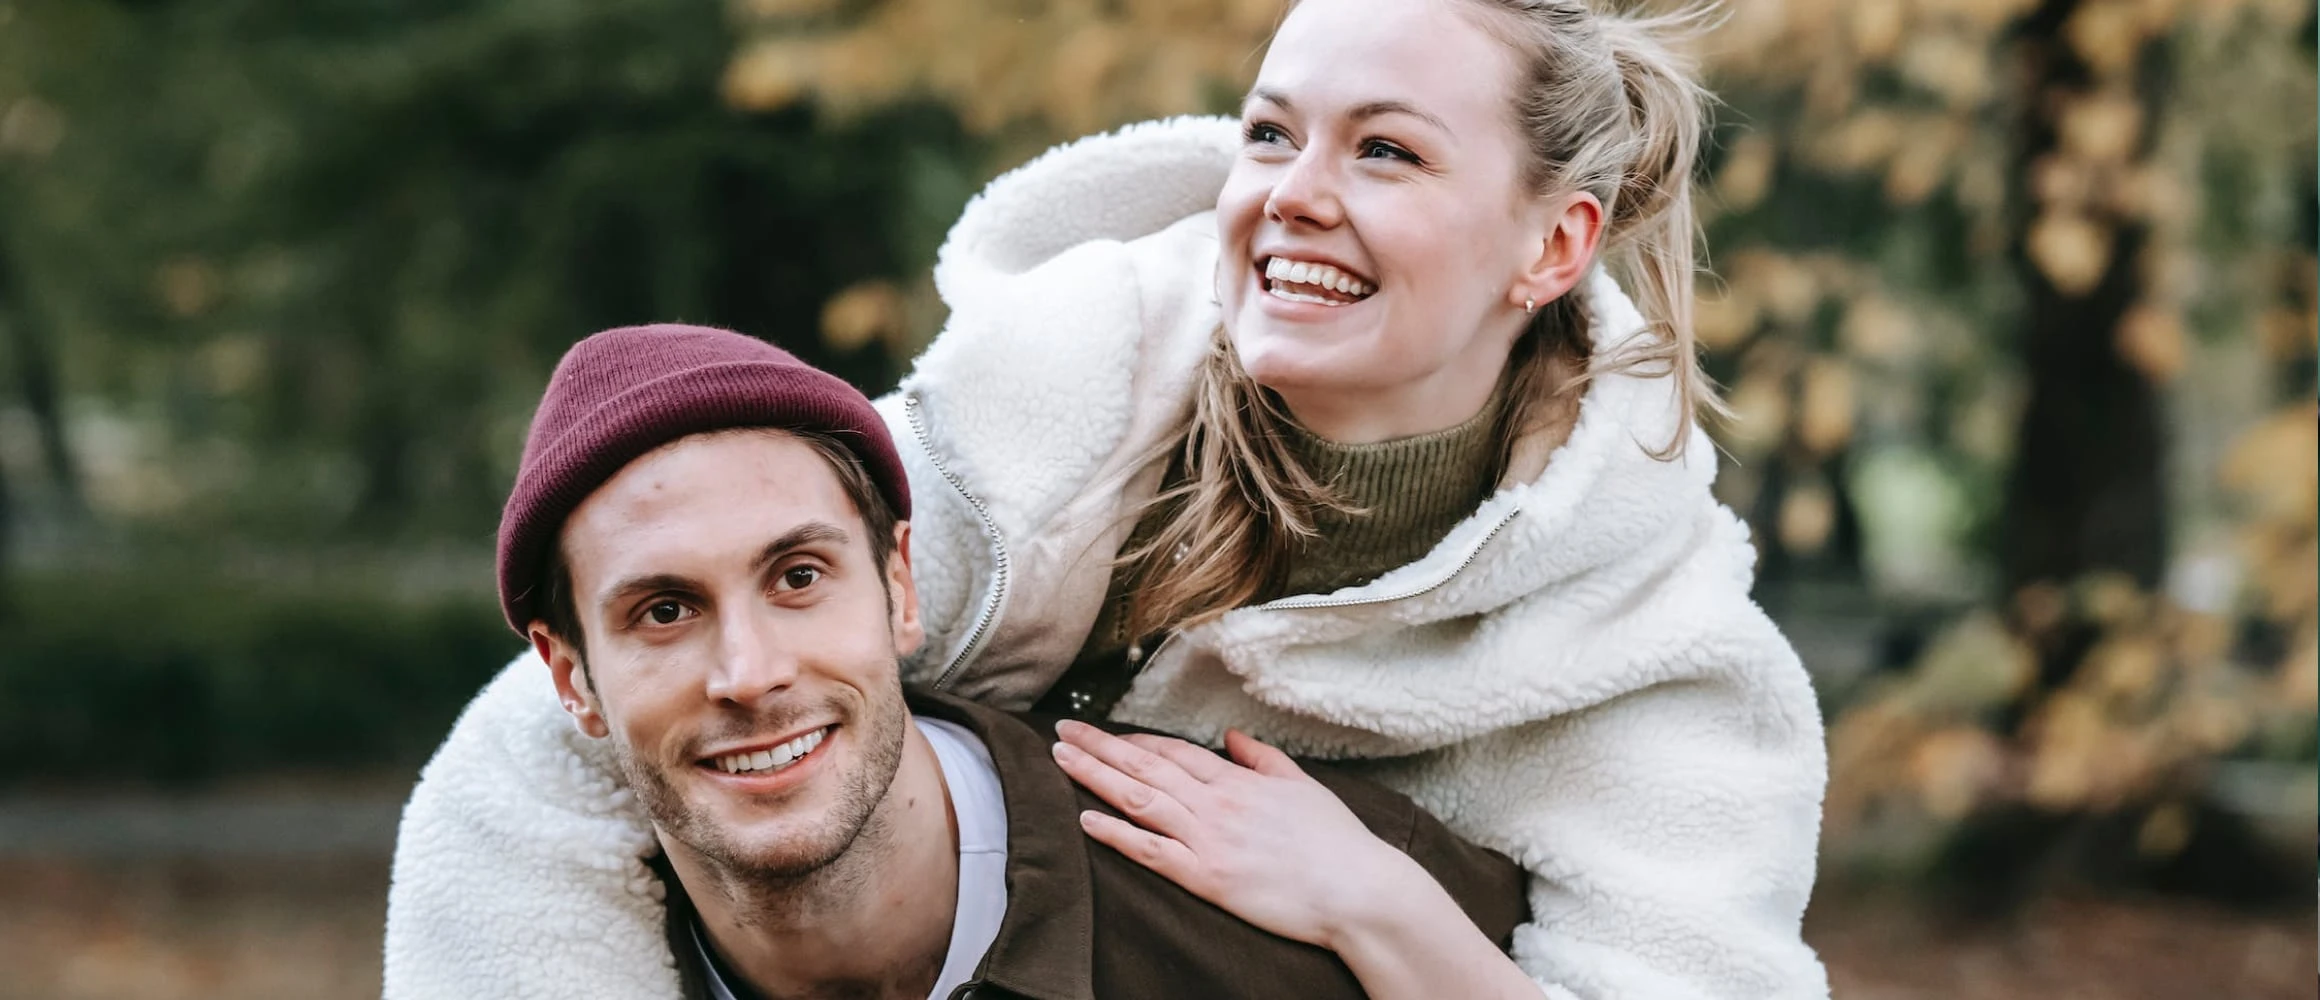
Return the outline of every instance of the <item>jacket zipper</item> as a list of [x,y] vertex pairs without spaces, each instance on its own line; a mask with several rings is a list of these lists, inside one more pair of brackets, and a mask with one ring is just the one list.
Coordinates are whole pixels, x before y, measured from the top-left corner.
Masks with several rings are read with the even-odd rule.
[[[1417,598],[1433,592],[1459,576],[1478,559],[1482,551],[1520,512],[1520,508],[1512,508],[1502,515],[1476,544],[1471,547],[1458,564],[1449,571],[1419,588],[1388,596],[1340,599],[1317,596],[1304,596],[1285,598],[1255,606],[1255,610],[1338,608],[1395,602]],[[1146,666],[1157,661],[1162,653],[1173,644],[1181,633],[1171,630],[1155,648],[1146,655],[1133,661],[1139,672]]]
[[1417,598],[1435,591],[1460,575],[1478,559],[1481,552],[1521,512],[1519,507],[1507,510],[1450,571],[1416,589],[1388,596],[1348,598],[1333,598],[1317,595],[1307,595],[1280,599],[1256,606],[1260,609],[1293,609],[1338,608],[1395,602]]
[[938,689],[948,689],[958,673],[979,651],[994,625],[1009,584],[1010,556],[1004,541],[984,502],[969,491],[959,477],[950,470],[934,447],[924,419],[919,396],[914,392],[905,394],[904,403],[908,419],[919,444],[938,473],[974,511],[990,544],[993,557],[993,575],[983,606],[965,643],[939,675],[934,685]]

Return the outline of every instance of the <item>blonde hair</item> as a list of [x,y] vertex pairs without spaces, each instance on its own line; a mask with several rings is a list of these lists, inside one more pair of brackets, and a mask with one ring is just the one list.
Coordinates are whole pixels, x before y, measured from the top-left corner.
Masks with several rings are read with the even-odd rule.
[[[1698,413],[1723,411],[1698,361],[1692,325],[1697,227],[1690,181],[1712,98],[1680,50],[1708,21],[1702,10],[1652,17],[1598,13],[1579,0],[1457,0],[1474,6],[1482,25],[1516,54],[1518,92],[1511,104],[1516,129],[1529,151],[1521,179],[1537,193],[1584,191],[1599,200],[1607,213],[1599,256],[1633,293],[1649,333],[1608,364],[1674,378],[1679,418],[1673,439],[1651,453],[1664,461],[1680,457]],[[1344,507],[1287,449],[1283,404],[1248,375],[1221,328],[1198,376],[1190,421],[1155,457],[1170,461],[1170,487],[1137,512],[1139,521],[1161,511],[1158,528],[1122,553],[1132,597],[1126,624],[1132,636],[1195,625],[1251,602],[1284,579],[1296,541],[1312,536],[1317,512]],[[1504,475],[1517,439],[1548,424],[1585,385],[1595,348],[1585,284],[1538,309],[1510,351],[1495,433],[1500,448],[1496,475]]]

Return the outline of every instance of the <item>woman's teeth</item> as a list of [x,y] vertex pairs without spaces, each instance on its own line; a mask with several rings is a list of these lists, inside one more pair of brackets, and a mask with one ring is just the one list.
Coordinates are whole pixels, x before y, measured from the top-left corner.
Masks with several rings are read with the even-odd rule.
[[[1375,286],[1328,264],[1293,261],[1275,256],[1267,261],[1265,271],[1268,292],[1285,299],[1331,305],[1342,305],[1368,296],[1376,290]],[[1336,298],[1325,293],[1335,293]]]
[[771,749],[719,757],[714,760],[717,767],[725,772],[739,774],[781,770],[813,750],[822,742],[827,730],[817,730]]

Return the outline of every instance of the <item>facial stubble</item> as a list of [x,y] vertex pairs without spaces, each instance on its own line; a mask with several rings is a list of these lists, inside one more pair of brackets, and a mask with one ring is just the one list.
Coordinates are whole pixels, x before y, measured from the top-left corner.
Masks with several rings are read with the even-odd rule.
[[614,726],[612,746],[622,773],[661,836],[691,850],[710,871],[724,891],[737,900],[747,898],[761,907],[789,901],[803,906],[829,893],[854,891],[893,832],[882,810],[903,756],[909,715],[898,682],[875,686],[858,718],[849,718],[845,706],[833,699],[816,706],[786,705],[764,713],[730,715],[695,744],[712,743],[724,732],[736,737],[789,731],[807,717],[839,718],[860,755],[851,771],[839,776],[837,799],[816,818],[801,817],[765,843],[749,843],[719,822],[714,810],[686,800],[670,771],[698,766],[692,759],[658,764],[641,757]]

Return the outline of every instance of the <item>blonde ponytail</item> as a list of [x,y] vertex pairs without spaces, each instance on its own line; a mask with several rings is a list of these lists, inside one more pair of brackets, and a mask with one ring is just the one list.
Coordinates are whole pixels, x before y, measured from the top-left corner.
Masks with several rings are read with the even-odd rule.
[[1687,49],[1715,20],[1708,5],[1650,17],[1597,12],[1579,0],[1469,0],[1483,12],[1484,23],[1516,52],[1523,77],[1515,104],[1516,126],[1532,153],[1525,178],[1541,193],[1576,190],[1592,193],[1607,209],[1600,257],[1630,293],[1650,328],[1650,340],[1604,360],[1612,369],[1656,372],[1676,380],[1677,433],[1651,453],[1667,460],[1683,454],[1692,423],[1702,415],[1725,412],[1700,364],[1693,326],[1699,232],[1691,184],[1714,96],[1701,83]]
[[1620,185],[1607,229],[1605,254],[1660,339],[1652,361],[1663,364],[1675,382],[1680,416],[1678,437],[1653,454],[1666,459],[1681,454],[1691,425],[1702,412],[1724,417],[1726,410],[1702,368],[1694,331],[1696,255],[1700,234],[1694,203],[1693,179],[1713,97],[1702,84],[1685,49],[1710,22],[1704,9],[1653,18],[1602,17],[1601,30],[1619,74],[1640,143]]

